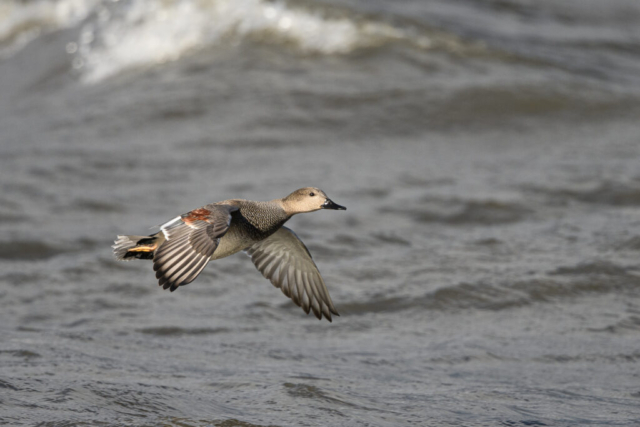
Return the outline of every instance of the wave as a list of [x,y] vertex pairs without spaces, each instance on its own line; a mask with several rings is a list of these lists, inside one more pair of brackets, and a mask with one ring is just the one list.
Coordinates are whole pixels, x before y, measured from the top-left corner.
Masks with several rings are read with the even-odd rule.
[[385,296],[363,301],[341,304],[341,313],[355,315],[382,312],[395,312],[415,309],[424,310],[440,310],[447,311],[463,309],[476,309],[498,311],[527,306],[534,304],[554,303],[560,300],[564,300],[602,294],[634,292],[640,284],[640,277],[636,273],[634,267],[626,267],[604,261],[593,261],[579,264],[575,266],[560,267],[548,273],[548,277],[512,281],[463,283],[444,287],[420,296]]
[[223,44],[236,44],[246,39],[262,43],[284,45],[300,53],[326,55],[347,54],[359,49],[375,47],[391,42],[404,41],[420,48],[429,48],[433,42],[428,36],[382,22],[358,17],[352,12],[323,9],[310,9],[290,2],[258,0],[156,1],[132,0],[112,9],[107,20],[86,25],[79,43],[77,68],[82,68],[85,81],[95,82],[116,74],[125,69],[175,61],[183,55],[205,47]]
[[95,8],[99,4],[99,0],[50,0],[36,1],[4,0],[0,5],[0,58],[9,56],[21,49],[37,37],[52,31],[73,27],[85,19]]
[[12,241],[8,242],[4,242],[0,247],[0,260],[42,260],[54,257],[64,252],[64,249],[52,246],[40,241]]
[[[46,260],[60,255],[85,251],[96,246],[96,242],[86,239],[81,239],[70,242],[57,244],[56,245],[38,240],[25,240],[20,239],[16,240],[8,240],[0,241],[0,261],[5,260],[24,260],[28,261],[39,260]],[[20,274],[16,278],[28,278],[30,275]]]
[[446,199],[435,197],[425,198],[428,206],[421,207],[404,207],[400,209],[394,206],[385,207],[382,211],[407,216],[419,223],[442,223],[452,225],[488,225],[507,224],[522,221],[531,215],[532,211],[528,208],[516,203],[494,200],[472,200]]
[[151,327],[140,329],[138,329],[138,332],[149,335],[164,336],[174,336],[197,335],[204,335],[224,333],[230,332],[229,328],[184,328],[172,326],[165,326],[163,327]]
[[634,181],[629,182],[601,181],[594,185],[589,183],[578,186],[549,188],[536,186],[527,186],[523,187],[524,190],[534,193],[538,193],[548,197],[551,203],[555,204],[559,201],[574,200],[588,204],[605,205],[623,207],[629,207],[640,206],[640,182]]
[[0,52],[13,53],[41,34],[65,28],[78,27],[77,40],[68,42],[65,49],[72,57],[72,65],[86,83],[97,82],[129,69],[152,66],[174,61],[186,55],[207,47],[238,44],[245,41],[278,46],[303,55],[346,55],[359,50],[379,47],[394,43],[402,43],[418,49],[440,49],[455,51],[462,49],[462,45],[455,36],[405,23],[390,23],[381,18],[362,15],[352,10],[325,5],[315,5],[309,2],[256,0],[37,0],[29,1],[11,0],[0,8]]

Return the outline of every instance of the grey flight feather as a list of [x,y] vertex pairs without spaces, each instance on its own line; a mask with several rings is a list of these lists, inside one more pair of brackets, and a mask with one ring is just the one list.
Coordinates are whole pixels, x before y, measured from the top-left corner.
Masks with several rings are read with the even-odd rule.
[[166,239],[156,252],[153,259],[153,267],[160,285],[165,289],[169,288],[172,291],[193,281],[197,277],[207,264],[218,245],[221,237],[228,231],[231,220],[231,212],[238,210],[235,206],[211,204],[189,212],[168,222],[161,227]]
[[283,226],[271,236],[251,246],[245,251],[250,257],[258,270],[298,306],[302,307],[307,314],[312,310],[317,318],[321,319],[323,315],[327,320],[332,321],[331,314],[339,315],[332,302],[329,293],[317,267],[305,245],[292,230]]

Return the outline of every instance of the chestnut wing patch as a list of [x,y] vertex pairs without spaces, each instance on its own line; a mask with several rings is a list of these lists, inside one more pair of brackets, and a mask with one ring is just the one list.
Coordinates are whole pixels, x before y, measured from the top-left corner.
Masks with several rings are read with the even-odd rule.
[[173,291],[180,286],[190,283],[199,275],[210,259],[218,245],[221,237],[227,232],[231,221],[231,213],[239,208],[228,205],[208,205],[184,214],[162,225],[161,229],[165,236],[166,240],[158,249],[154,256],[154,270],[160,286]]

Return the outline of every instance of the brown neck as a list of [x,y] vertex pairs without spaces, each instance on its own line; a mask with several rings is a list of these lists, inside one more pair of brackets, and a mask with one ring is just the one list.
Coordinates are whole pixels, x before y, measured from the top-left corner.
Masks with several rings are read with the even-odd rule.
[[277,199],[273,200],[273,202],[282,208],[288,216],[291,216],[301,212],[295,209],[294,204],[285,197],[286,198]]

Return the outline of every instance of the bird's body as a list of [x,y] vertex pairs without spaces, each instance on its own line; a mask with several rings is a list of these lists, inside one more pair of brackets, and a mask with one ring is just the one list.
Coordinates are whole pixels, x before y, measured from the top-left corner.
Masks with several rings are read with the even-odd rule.
[[119,236],[113,247],[116,258],[120,260],[151,259],[160,285],[172,291],[193,281],[210,260],[220,259],[242,251],[247,253],[261,273],[308,313],[311,309],[320,320],[323,316],[331,322],[331,313],[337,314],[322,278],[307,249],[294,232],[283,226],[294,214],[324,209],[343,210],[347,208],[334,204],[320,189],[307,187],[295,191],[285,198],[262,202],[239,199],[232,199],[206,205],[179,216],[160,226],[160,232],[150,236]]
[[232,220],[228,231],[221,241],[219,246],[213,254],[211,259],[213,260],[225,257],[246,249],[249,245],[246,243],[256,243],[269,237],[284,225],[291,217],[285,212],[283,208],[270,202],[258,202],[243,200],[230,200],[222,203],[227,203],[239,209],[231,214]]

